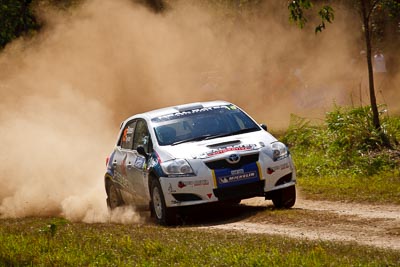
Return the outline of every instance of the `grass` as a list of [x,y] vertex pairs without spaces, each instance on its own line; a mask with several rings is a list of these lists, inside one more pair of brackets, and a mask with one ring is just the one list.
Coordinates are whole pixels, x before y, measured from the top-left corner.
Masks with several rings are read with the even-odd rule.
[[391,204],[400,205],[400,177],[399,173],[384,173],[368,177],[354,177],[350,176],[328,177],[303,177],[299,179],[299,187],[300,187],[304,197],[309,199],[322,200],[343,201],[347,201],[364,203],[387,204]]
[[383,130],[393,147],[389,148],[385,147],[379,134],[372,124],[372,113],[369,107],[349,108],[337,107],[331,112],[327,113],[324,123],[315,124],[308,119],[292,116],[291,123],[287,132],[283,135],[282,139],[290,148],[297,170],[299,185],[306,197],[314,199],[322,199],[359,202],[400,204],[400,117],[388,117],[382,112],[381,124]]
[[214,230],[205,230],[182,228],[167,228],[151,225],[81,224],[55,218],[28,218],[0,220],[0,265],[11,266],[22,266],[26,265],[43,266],[167,266],[173,265],[178,266],[398,266],[400,262],[399,253],[395,251],[378,249],[350,244],[341,244],[330,242],[301,241],[283,237],[258,234],[242,234],[235,232],[221,232]]

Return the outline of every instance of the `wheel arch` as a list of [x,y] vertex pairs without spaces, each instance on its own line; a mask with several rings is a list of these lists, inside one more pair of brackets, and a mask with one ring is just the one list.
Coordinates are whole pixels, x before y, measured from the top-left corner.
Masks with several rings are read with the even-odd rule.
[[149,190],[149,194],[151,197],[151,189],[152,183],[154,180],[158,180],[159,182],[159,177],[155,171],[153,170],[151,170],[148,175],[148,187],[147,189]]
[[106,175],[105,173],[104,180],[104,184],[107,195],[108,195],[109,191],[109,184],[112,183],[113,178],[112,177],[111,175],[107,173]]

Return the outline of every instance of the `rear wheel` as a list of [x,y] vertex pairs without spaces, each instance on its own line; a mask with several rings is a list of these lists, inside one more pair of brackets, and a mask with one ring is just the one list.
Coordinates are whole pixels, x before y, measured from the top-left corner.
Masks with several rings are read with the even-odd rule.
[[294,206],[296,199],[296,191],[295,186],[292,186],[285,188],[275,191],[272,196],[272,201],[275,207],[278,208],[290,208]]
[[107,205],[110,209],[114,209],[116,208],[124,205],[124,203],[120,194],[116,186],[112,181],[108,181],[107,184],[107,194],[108,196],[107,201]]
[[157,222],[158,223],[164,225],[172,225],[176,223],[176,209],[174,208],[167,208],[166,206],[164,197],[161,186],[158,180],[154,179],[151,184],[151,211],[155,218]]

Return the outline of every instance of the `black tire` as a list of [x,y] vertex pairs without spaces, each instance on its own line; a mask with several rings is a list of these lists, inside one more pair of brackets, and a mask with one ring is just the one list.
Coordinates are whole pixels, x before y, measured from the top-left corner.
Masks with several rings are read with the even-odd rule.
[[223,201],[223,205],[224,204],[228,206],[238,206],[240,204],[241,200],[242,199],[231,199],[229,200]]
[[172,225],[176,224],[177,219],[176,216],[176,208],[167,208],[165,202],[165,200],[160,183],[157,179],[153,179],[153,180],[151,184],[151,214],[155,216],[154,217],[157,223],[163,225]]
[[107,206],[112,210],[118,207],[124,206],[125,204],[122,199],[121,195],[119,191],[115,185],[112,181],[108,181],[107,184],[106,193],[107,191]]
[[285,208],[287,209],[293,207],[296,201],[296,191],[295,186],[292,186],[285,188],[275,191],[272,196],[272,201],[275,207],[281,209],[281,208]]

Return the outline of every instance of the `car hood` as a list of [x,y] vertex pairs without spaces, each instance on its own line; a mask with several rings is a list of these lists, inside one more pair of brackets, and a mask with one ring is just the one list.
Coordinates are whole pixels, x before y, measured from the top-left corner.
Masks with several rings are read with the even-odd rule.
[[178,158],[189,159],[206,159],[220,156],[224,154],[234,151],[237,153],[248,152],[259,149],[277,141],[277,139],[267,132],[262,130],[260,131],[243,134],[200,141],[183,143],[178,145],[164,146],[159,146],[155,149],[162,161],[166,161]]

